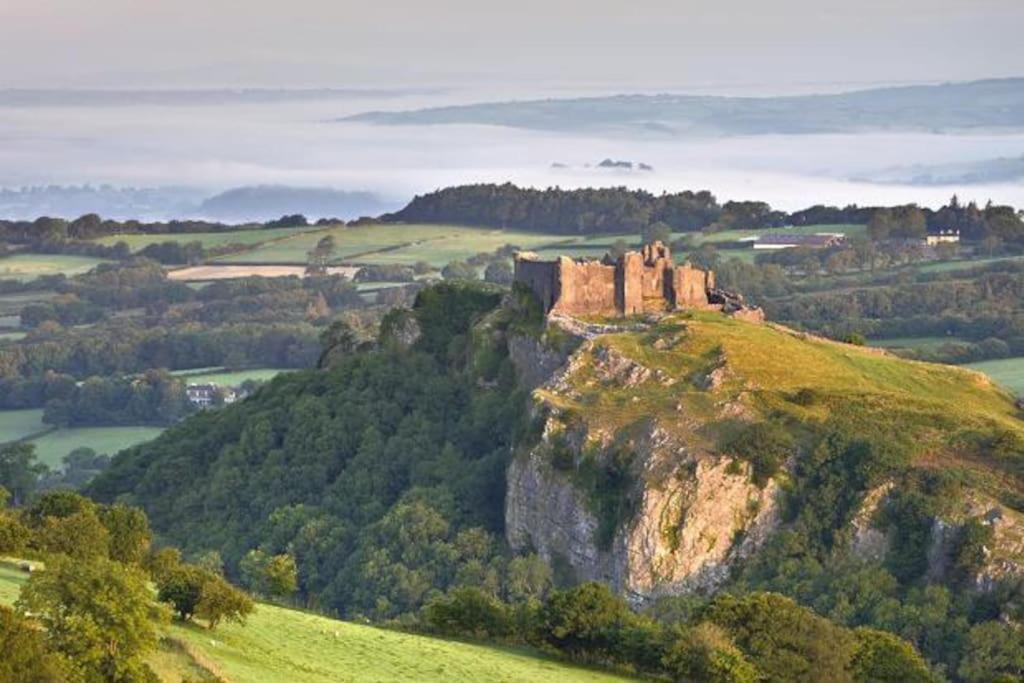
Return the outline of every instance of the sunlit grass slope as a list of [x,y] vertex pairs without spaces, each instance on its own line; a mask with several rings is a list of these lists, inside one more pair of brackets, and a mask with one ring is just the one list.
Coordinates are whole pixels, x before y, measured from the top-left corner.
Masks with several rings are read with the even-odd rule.
[[[621,681],[627,679],[607,673],[570,666],[529,651],[482,646],[390,631],[336,620],[261,603],[246,625],[226,624],[212,632],[198,625],[171,624],[161,648],[148,659],[164,681],[179,681],[185,674],[195,677],[203,668],[232,683],[311,683],[417,681],[453,683],[502,682],[548,682]],[[0,603],[11,605],[27,575],[8,565],[0,564]]]
[[[838,343],[801,334],[780,326],[749,324],[715,313],[694,313],[667,317],[650,329],[610,334],[596,338],[595,349],[579,358],[565,388],[541,389],[538,396],[564,412],[567,421],[583,420],[591,433],[608,434],[653,418],[661,428],[685,437],[688,445],[716,451],[737,420],[784,419],[798,431],[811,432],[837,422],[867,436],[912,442],[922,462],[940,460],[946,465],[965,468],[994,494],[1022,493],[1024,468],[1021,458],[989,456],[985,450],[978,451],[979,435],[1014,433],[1024,439],[1024,420],[1010,393],[981,373],[959,367],[903,360],[880,350]],[[654,376],[640,383],[609,381],[597,349],[604,345],[655,372]]]

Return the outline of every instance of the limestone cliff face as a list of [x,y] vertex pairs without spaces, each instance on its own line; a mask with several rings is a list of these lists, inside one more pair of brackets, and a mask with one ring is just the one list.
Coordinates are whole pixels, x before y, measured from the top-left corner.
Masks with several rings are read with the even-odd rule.
[[[669,416],[648,417],[639,409],[639,419],[624,426],[603,424],[583,410],[583,419],[562,402],[581,400],[596,387],[605,395],[621,391],[652,392],[682,384],[701,392],[685,378],[643,365],[601,343],[601,335],[592,335],[535,394],[535,412],[544,425],[538,442],[516,454],[507,472],[506,534],[514,549],[533,549],[557,568],[570,569],[577,580],[601,580],[637,602],[658,595],[714,589],[726,580],[737,561],[755,552],[779,525],[778,485],[771,481],[761,487],[753,482],[748,465],[710,450],[698,438],[688,439],[702,419],[674,406]],[[526,366],[534,368],[546,362],[542,359]],[[736,407],[721,406],[722,415]]]

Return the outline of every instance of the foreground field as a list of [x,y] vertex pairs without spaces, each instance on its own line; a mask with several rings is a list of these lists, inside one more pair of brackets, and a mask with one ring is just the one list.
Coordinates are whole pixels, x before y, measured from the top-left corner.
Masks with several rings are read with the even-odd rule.
[[985,361],[969,364],[967,367],[983,372],[1000,384],[1024,396],[1024,357],[1013,358]]
[[85,273],[104,261],[99,259],[84,256],[40,254],[17,254],[17,255],[0,258],[0,279],[10,279],[22,281],[32,280],[42,276],[62,274],[69,276]]
[[[531,651],[481,646],[389,631],[345,622],[260,603],[246,626],[225,625],[212,632],[198,626],[171,624],[162,648],[149,660],[164,681],[180,681],[183,675],[195,675],[200,672],[197,661],[227,682],[312,683],[402,681],[433,681],[448,683],[488,681],[557,681],[564,683],[591,681],[620,681],[628,679],[606,673],[573,667],[543,658]],[[27,576],[10,566],[0,564],[0,602],[11,604]]]

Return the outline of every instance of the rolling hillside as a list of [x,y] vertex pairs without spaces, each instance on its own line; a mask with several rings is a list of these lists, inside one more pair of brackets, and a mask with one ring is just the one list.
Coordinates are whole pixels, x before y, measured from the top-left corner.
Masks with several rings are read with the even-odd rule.
[[[474,683],[478,681],[560,681],[570,683],[589,681],[618,681],[627,679],[607,673],[578,668],[545,658],[533,651],[482,646],[396,632],[350,623],[261,603],[245,627],[229,624],[211,632],[199,626],[174,624],[168,629],[160,650],[148,658],[151,665],[167,683],[175,683],[187,675],[204,680],[211,672],[228,682],[307,683],[363,682],[403,680]],[[0,603],[11,604],[26,576],[9,565],[0,565]]]

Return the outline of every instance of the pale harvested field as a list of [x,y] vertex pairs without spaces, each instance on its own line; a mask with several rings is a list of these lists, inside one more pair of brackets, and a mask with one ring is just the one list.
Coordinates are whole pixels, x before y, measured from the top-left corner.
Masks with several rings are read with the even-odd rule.
[[[256,276],[269,278],[294,276],[301,277],[305,274],[305,267],[301,266],[273,265],[204,265],[183,268],[171,271],[168,275],[169,279],[182,282],[197,281],[207,281],[233,279]],[[329,274],[340,274],[352,278],[360,269],[356,267],[339,267],[328,268]]]

